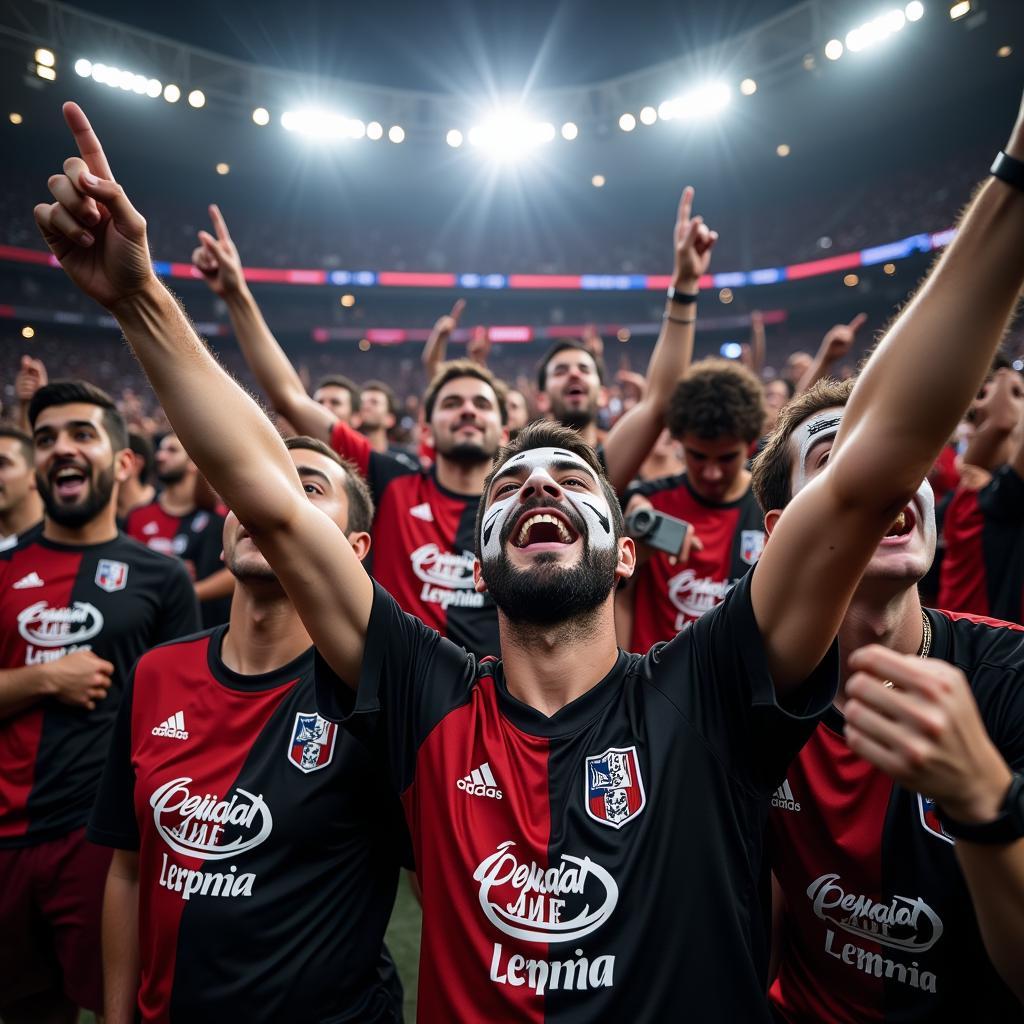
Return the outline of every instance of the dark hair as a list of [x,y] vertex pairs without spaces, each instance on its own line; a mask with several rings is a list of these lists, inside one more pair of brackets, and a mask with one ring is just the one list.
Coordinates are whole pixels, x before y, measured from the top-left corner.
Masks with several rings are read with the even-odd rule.
[[744,367],[731,360],[707,359],[693,364],[677,385],[670,400],[666,415],[666,424],[671,435],[678,440],[690,432],[705,440],[721,438],[735,438],[750,443],[760,436],[765,416],[762,387],[756,377]]
[[788,378],[784,377],[775,377],[770,380],[763,383],[762,389],[766,388],[769,384],[781,383],[784,387],[787,393],[786,401],[790,400],[794,397],[796,389],[796,384]]
[[78,379],[59,379],[41,387],[31,399],[28,412],[29,421],[34,431],[37,418],[41,412],[51,407],[77,403],[95,405],[103,410],[102,422],[114,452],[128,448],[127,429],[123,418],[112,398],[103,390],[86,381]]
[[450,381],[469,377],[482,381],[491,387],[495,394],[502,424],[507,423],[507,409],[505,397],[507,392],[507,385],[488,370],[477,363],[467,359],[447,361],[442,364],[428,385],[423,399],[424,419],[429,425],[439,391]]
[[780,409],[777,421],[762,450],[753,461],[751,486],[763,512],[784,508],[792,498],[791,476],[793,467],[789,441],[797,427],[808,418],[825,409],[846,406],[854,385],[854,379],[843,381],[824,377]]
[[128,431],[128,446],[132,452],[142,458],[142,465],[138,477],[140,484],[147,485],[152,478],[154,467],[154,445],[148,436],[135,431]]
[[399,414],[398,400],[394,391],[389,385],[382,381],[378,380],[370,380],[362,383],[362,391],[364,392],[372,390],[381,392],[385,395],[389,414],[397,417]]
[[591,357],[595,365],[599,380],[602,386],[605,382],[606,374],[605,366],[602,358],[589,350],[582,342],[572,339],[564,339],[554,343],[544,355],[538,365],[537,374],[538,390],[542,392],[545,390],[548,365],[558,354],[564,351],[582,351]]
[[349,394],[352,407],[354,409],[358,406],[360,395],[360,390],[358,385],[353,380],[343,375],[337,374],[333,374],[322,377],[317,383],[314,389],[314,393],[324,387],[338,387],[346,390]]
[[10,438],[19,442],[24,460],[29,468],[33,467],[34,457],[34,447],[32,437],[12,423],[0,422],[0,438]]
[[474,538],[476,554],[480,558],[480,533],[482,520],[487,506],[487,497],[493,478],[509,459],[522,452],[534,449],[548,447],[562,449],[580,457],[595,472],[611,510],[616,539],[624,534],[624,523],[618,496],[606,476],[605,471],[593,448],[582,440],[578,430],[562,426],[551,421],[540,420],[529,424],[522,428],[514,439],[499,449],[484,484],[477,513]]
[[307,436],[300,436],[287,437],[283,443],[288,450],[308,450],[324,456],[339,465],[344,471],[344,487],[348,502],[348,532],[370,532],[374,517],[374,503],[367,483],[355,464],[337,453],[321,440]]

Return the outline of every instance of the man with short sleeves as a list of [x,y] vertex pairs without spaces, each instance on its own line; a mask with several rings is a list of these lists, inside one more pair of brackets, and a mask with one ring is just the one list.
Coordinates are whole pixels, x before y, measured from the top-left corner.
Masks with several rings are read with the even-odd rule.
[[[99,141],[80,108],[66,103],[65,116],[80,152],[50,184],[57,202],[35,208],[40,230],[72,281],[115,314],[186,449],[265,554],[299,612],[321,659],[320,713],[345,713],[347,726],[368,739],[403,801],[412,835],[424,909],[419,1006],[424,1021],[674,1019],[771,1020],[762,984],[763,932],[758,892],[761,829],[771,793],[834,696],[838,670],[833,640],[858,581],[894,515],[912,496],[979,386],[1024,281],[1024,194],[999,180],[983,187],[922,291],[900,316],[858,382],[825,470],[789,504],[756,566],[716,609],[646,655],[625,655],[615,646],[613,590],[635,568],[634,544],[624,536],[616,498],[592,450],[564,427],[528,428],[494,460],[477,516],[475,590],[490,592],[498,609],[502,662],[476,659],[402,611],[370,579],[335,524],[310,506],[280,438],[252,400],[218,366],[149,265],[144,221],[113,178]],[[82,244],[79,233],[97,204],[110,211],[111,222],[98,250]],[[1024,116],[1008,147],[1024,158]]]
[[[252,1021],[321,1020],[390,1024],[401,1020],[401,986],[381,942],[395,896],[402,825],[400,807],[360,742],[317,714],[310,640],[269,565],[233,515],[227,515],[223,541],[226,563],[236,581],[229,624],[157,647],[139,659],[125,693],[89,830],[90,840],[115,848],[104,901],[106,1022],[228,1020]],[[368,550],[373,500],[355,469],[314,438],[290,438],[286,443],[310,501],[339,526],[361,558]]]
[[118,482],[127,475],[130,459],[124,423],[108,395],[83,381],[56,381],[38,390],[28,408],[34,443],[36,482],[46,510],[42,530],[0,556],[0,843],[0,1014],[6,1022],[73,1019],[79,1005],[98,1012],[102,1009],[99,952],[100,896],[110,854],[85,841],[84,828],[96,791],[115,715],[132,663],[149,647],[198,629],[198,611],[189,577],[180,562],[149,550],[118,531],[115,519]]

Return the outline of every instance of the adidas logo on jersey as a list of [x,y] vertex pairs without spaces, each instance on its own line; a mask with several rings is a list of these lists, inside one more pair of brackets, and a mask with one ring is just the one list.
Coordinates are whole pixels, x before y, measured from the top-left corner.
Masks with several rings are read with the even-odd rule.
[[37,572],[33,571],[12,584],[12,589],[25,589],[41,587],[45,585],[44,580],[39,576]]
[[181,740],[187,740],[190,734],[186,731],[183,712],[179,711],[170,717],[165,721],[152,729],[152,735]]
[[499,800],[503,798],[503,793],[498,787],[488,762],[484,762],[465,777],[457,780],[456,787],[470,795],[487,797]]
[[799,812],[802,809],[800,803],[795,801],[793,792],[787,778],[783,783],[774,793],[770,802],[772,807],[795,812]]
[[433,522],[434,519],[430,504],[425,502],[413,507],[409,511],[412,516],[426,522]]

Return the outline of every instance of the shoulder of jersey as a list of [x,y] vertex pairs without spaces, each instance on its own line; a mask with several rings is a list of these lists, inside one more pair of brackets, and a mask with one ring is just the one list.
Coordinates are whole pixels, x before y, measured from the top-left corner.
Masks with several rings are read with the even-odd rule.
[[624,501],[636,494],[642,495],[647,497],[666,490],[672,490],[684,486],[685,473],[681,473],[640,482],[627,490]]
[[[986,666],[995,669],[1008,669],[1019,673],[1024,667],[1024,626],[988,617],[939,610],[938,615],[944,617],[957,642],[955,655],[957,663],[962,667],[967,660],[971,661],[966,670],[973,688],[980,674],[976,670]],[[966,645],[966,650],[956,649]]]
[[179,559],[175,556],[166,554],[149,547],[145,544],[122,531],[115,540],[111,542],[111,547],[123,545],[123,549],[119,553],[130,559],[133,565],[148,562],[161,568],[169,568],[182,565]]
[[167,649],[206,641],[219,629],[223,626],[215,626],[194,633],[172,639],[153,646],[147,649],[138,659],[138,665],[149,662],[154,656],[161,657],[159,653]]

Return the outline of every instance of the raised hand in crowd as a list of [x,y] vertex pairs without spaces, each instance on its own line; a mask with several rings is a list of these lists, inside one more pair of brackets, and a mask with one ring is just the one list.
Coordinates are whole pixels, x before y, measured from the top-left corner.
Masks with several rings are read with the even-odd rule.
[[482,366],[486,367],[492,344],[487,326],[478,325],[473,331],[467,346],[467,357]]
[[[455,301],[450,312],[438,318],[425,345],[421,358],[426,371],[428,380],[433,378],[441,364],[445,361],[447,354],[447,346],[452,334],[457,328],[466,304],[464,299],[460,298]],[[483,363],[486,359],[486,352],[484,358]]]
[[17,420],[19,427],[29,433],[28,409],[32,399],[38,390],[49,382],[46,368],[42,360],[23,354],[15,378],[15,395],[18,407]]
[[849,323],[834,325],[824,336],[813,361],[796,386],[796,394],[801,394],[822,378],[829,375],[833,367],[849,355],[855,342],[857,333],[867,320],[867,313],[858,313]]
[[213,292],[221,297],[238,292],[245,282],[243,269],[237,248],[231,237],[219,207],[215,204],[210,204],[209,212],[214,228],[215,236],[204,230],[198,233],[200,244],[192,253],[192,263],[198,269]]

